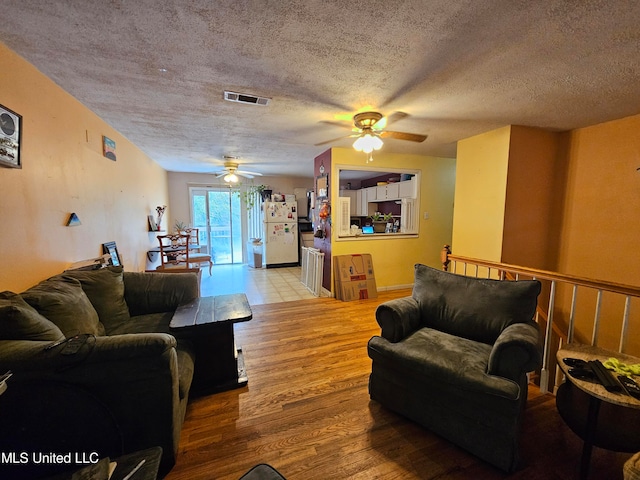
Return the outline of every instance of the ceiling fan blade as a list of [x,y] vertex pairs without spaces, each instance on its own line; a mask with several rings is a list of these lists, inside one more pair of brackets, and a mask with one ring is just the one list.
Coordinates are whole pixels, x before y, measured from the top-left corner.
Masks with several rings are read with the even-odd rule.
[[327,124],[328,125],[337,126],[343,128],[350,129],[348,130],[354,129],[353,124],[349,124],[341,122],[333,121],[320,121],[319,123]]
[[416,142],[422,142],[426,140],[427,135],[422,135],[403,132],[389,131],[380,132],[380,138],[391,138]]
[[316,146],[320,146],[335,142],[346,138],[358,136],[360,135],[359,133],[355,133],[350,135],[342,136],[329,140],[315,144],[313,145]]
[[219,178],[227,174],[228,172],[224,171],[226,172],[220,172],[214,173],[216,176],[216,178]]
[[262,174],[261,173],[243,170],[238,170],[234,173],[245,176],[262,176]]
[[396,122],[405,118],[409,116],[409,114],[400,111],[396,111],[390,115],[384,117],[375,124],[374,129],[383,129]]

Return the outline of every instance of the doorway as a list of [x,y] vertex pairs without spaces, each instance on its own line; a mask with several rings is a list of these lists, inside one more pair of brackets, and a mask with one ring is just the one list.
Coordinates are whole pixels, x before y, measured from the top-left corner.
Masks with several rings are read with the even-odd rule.
[[243,243],[241,205],[240,196],[229,188],[225,187],[210,187],[198,188],[190,187],[191,223],[192,227],[199,229],[199,242],[203,250],[211,255],[214,264],[225,264],[242,263],[243,259],[242,247]]

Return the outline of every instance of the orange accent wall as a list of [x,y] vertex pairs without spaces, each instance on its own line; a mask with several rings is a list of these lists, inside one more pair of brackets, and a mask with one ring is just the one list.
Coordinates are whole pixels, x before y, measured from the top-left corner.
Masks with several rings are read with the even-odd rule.
[[[558,253],[557,270],[575,275],[640,286],[640,174],[637,170],[640,164],[640,115],[617,120],[575,130],[567,134],[568,142],[566,184],[562,208],[561,232],[558,241]],[[617,349],[622,325],[624,300],[604,293],[600,327],[598,337],[598,345],[610,349]],[[626,352],[635,355],[640,355],[640,299],[631,302],[629,325],[626,337]],[[579,309],[576,316],[576,341],[591,343],[593,310]],[[581,303],[595,305],[595,293],[582,294]]]
[[638,115],[572,131],[569,135],[568,167],[559,253],[558,267],[562,272],[640,286],[640,174],[637,170],[640,166],[640,115]]
[[566,155],[564,138],[561,134],[536,128],[520,126],[511,126],[504,217],[501,262],[551,270],[555,268],[557,260],[557,239],[559,231],[558,223],[561,219],[559,212],[562,206],[565,178]]
[[[100,255],[103,242],[116,241],[127,270],[144,270],[147,247],[155,241],[155,235],[148,233],[147,215],[155,212],[155,206],[168,204],[167,175],[163,169],[123,136],[26,61],[0,43],[0,58],[3,66],[0,78],[0,103],[23,116],[21,149],[22,169],[0,168],[0,258],[0,290],[21,291],[38,282],[65,269],[74,262]],[[106,159],[102,153],[102,138],[103,134],[116,142],[117,162]],[[71,211],[78,215],[82,224],[74,227],[65,226]],[[169,211],[164,218],[172,218]]]

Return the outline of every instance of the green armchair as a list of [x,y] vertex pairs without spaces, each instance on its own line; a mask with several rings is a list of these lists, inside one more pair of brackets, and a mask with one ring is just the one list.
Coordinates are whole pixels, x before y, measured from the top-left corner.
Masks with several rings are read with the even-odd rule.
[[368,353],[373,362],[368,389],[372,399],[433,431],[488,462],[508,472],[515,470],[518,460],[518,439],[522,415],[527,396],[527,372],[537,369],[542,362],[538,328],[533,319],[541,283],[537,281],[503,281],[472,278],[439,271],[423,265],[415,265],[415,285],[411,296],[390,301],[379,306],[375,316],[381,328],[381,336],[374,336],[368,343]]

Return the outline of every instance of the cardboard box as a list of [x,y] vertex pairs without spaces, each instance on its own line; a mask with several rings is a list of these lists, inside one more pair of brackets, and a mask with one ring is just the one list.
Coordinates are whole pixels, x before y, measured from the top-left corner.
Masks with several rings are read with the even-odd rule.
[[352,255],[342,255],[334,257],[335,265],[335,275],[338,282],[345,282],[367,280],[375,279],[372,258],[370,254],[354,254]]
[[340,287],[340,299],[343,301],[348,301],[368,299],[373,298],[377,298],[377,290],[375,280],[371,279],[372,280],[355,281],[343,283]]
[[334,257],[334,272],[335,294],[336,299],[344,301],[349,301],[361,299],[377,298],[377,291],[373,266],[372,258],[370,254],[355,254],[351,255],[343,255]]

